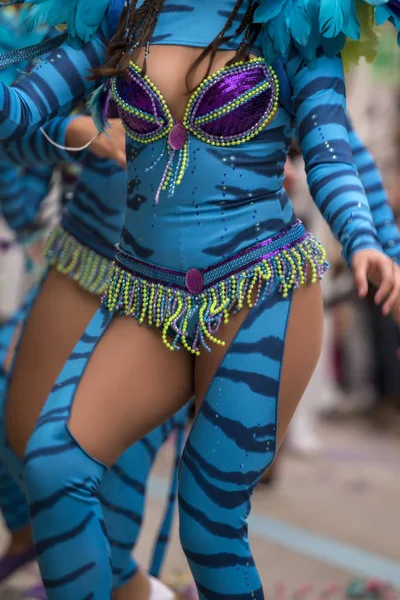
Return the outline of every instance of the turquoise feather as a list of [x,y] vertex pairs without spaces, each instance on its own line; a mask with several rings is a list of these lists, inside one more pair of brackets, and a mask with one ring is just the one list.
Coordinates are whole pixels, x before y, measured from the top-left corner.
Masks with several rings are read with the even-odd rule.
[[346,21],[351,12],[351,5],[354,0],[320,0],[320,30],[324,37],[333,38],[341,32]]
[[291,40],[290,35],[287,24],[288,18],[286,10],[282,10],[275,18],[273,24],[272,23],[268,26],[268,30],[270,34],[274,41],[273,47],[277,56],[281,56],[286,57],[289,49]]
[[364,1],[373,6],[378,6],[386,4],[389,1],[387,0],[364,0]]
[[357,14],[357,6],[355,2],[351,2],[349,16],[345,19],[342,30],[345,35],[351,39],[355,40],[359,40],[361,33],[360,27],[360,23]]
[[26,23],[27,30],[34,30],[41,24],[46,23],[51,26],[57,26],[63,24],[67,25],[68,36],[68,40],[71,46],[78,49],[89,41],[99,28],[103,20],[109,5],[110,0],[30,0],[32,5]]
[[257,23],[266,23],[272,21],[280,13],[287,3],[287,0],[270,0],[267,2],[264,1],[260,3],[255,12],[254,21]]
[[[27,9],[23,8],[20,12],[16,12],[12,9],[8,11],[0,11],[0,53],[5,53],[18,50],[24,47],[40,43],[48,32],[47,28],[42,28],[29,34],[22,33],[21,26],[26,17]],[[11,64],[0,72],[0,81],[6,84],[11,85],[16,79],[27,67],[27,61],[21,63]]]
[[101,133],[105,133],[106,129],[110,127],[109,123],[107,120],[108,96],[108,89],[105,84],[103,84],[94,91],[90,99],[87,104],[87,111],[92,117],[95,124],[97,128]]
[[[351,44],[351,60],[355,60],[362,55],[370,59],[375,54],[377,43],[376,27],[388,20],[400,31],[400,0],[261,0],[255,12],[255,22],[263,24],[261,39],[264,55],[269,64],[279,57],[285,58],[291,46],[295,45],[305,62],[311,67],[316,64],[317,50],[321,49],[329,56],[334,56],[340,53]],[[362,16],[375,9],[375,19],[363,19],[362,38],[360,20]]]
[[291,10],[291,18],[289,24],[289,30],[294,40],[302,46],[306,46],[311,32],[311,24],[308,13],[308,1],[300,0],[295,0],[292,5]]

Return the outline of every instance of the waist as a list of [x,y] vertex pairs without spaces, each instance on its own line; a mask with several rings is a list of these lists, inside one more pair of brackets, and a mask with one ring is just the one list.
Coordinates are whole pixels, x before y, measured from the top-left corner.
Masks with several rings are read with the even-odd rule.
[[322,276],[327,267],[324,248],[305,229],[300,221],[296,221],[292,226],[278,234],[205,268],[199,268],[194,265],[185,272],[166,268],[143,261],[118,250],[115,263],[107,291],[103,297],[103,305],[111,312],[117,312],[134,318],[141,324],[145,322],[150,326],[155,326],[161,330],[164,343],[171,350],[179,349],[180,344],[192,353],[198,355],[202,346],[209,351],[209,342],[225,345],[215,335],[223,322],[228,323],[230,315],[240,310],[246,304],[251,308],[267,294],[277,291],[286,299],[293,289],[309,282],[314,282]]
[[309,236],[301,221],[297,220],[293,225],[276,235],[243,250],[206,268],[199,268],[194,265],[186,271],[180,271],[152,264],[134,257],[120,249],[118,245],[115,262],[125,270],[135,276],[144,278],[158,284],[166,285],[193,294],[200,294],[204,289],[212,286],[230,277],[239,274],[245,269],[250,268],[263,260],[269,261],[279,254],[284,250],[289,250],[303,241]]
[[115,245],[107,240],[103,239],[97,229],[90,229],[87,225],[81,222],[69,213],[65,213],[61,220],[61,226],[81,244],[94,251],[101,256],[109,260],[113,260],[115,253]]

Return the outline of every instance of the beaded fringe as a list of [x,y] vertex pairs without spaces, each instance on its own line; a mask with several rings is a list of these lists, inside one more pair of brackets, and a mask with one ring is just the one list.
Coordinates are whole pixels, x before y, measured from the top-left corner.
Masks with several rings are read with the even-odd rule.
[[[311,236],[288,249],[283,249],[271,256],[235,274],[227,274],[226,279],[208,287],[201,293],[196,295],[159,283],[136,276],[115,263],[108,288],[102,300],[104,306],[111,312],[119,312],[124,315],[134,317],[141,325],[145,322],[162,330],[162,338],[165,345],[171,350],[178,350],[180,342],[191,354],[199,355],[199,345],[210,351],[207,341],[224,346],[225,342],[215,336],[222,323],[229,323],[229,316],[241,310],[245,304],[250,308],[256,305],[266,295],[276,290],[286,298],[291,290],[310,282],[314,283],[321,278],[328,267],[325,250],[319,242]],[[171,336],[173,342],[166,336]]]
[[100,296],[105,292],[112,272],[113,261],[100,255],[88,247],[82,244],[61,226],[58,226],[51,234],[46,244],[44,251],[44,256],[52,267],[56,268],[56,270],[72,279],[76,282],[85,290]]

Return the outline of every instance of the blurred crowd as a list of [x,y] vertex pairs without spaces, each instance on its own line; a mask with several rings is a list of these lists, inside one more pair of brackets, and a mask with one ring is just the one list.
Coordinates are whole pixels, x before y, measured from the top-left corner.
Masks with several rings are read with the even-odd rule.
[[[287,166],[287,188],[292,198],[298,215],[327,248],[331,268],[323,281],[325,308],[325,329],[323,349],[319,365],[299,408],[286,445],[295,453],[308,454],[318,451],[324,443],[318,436],[318,422],[321,418],[366,420],[371,426],[392,430],[395,435],[400,436],[400,334],[398,325],[389,317],[384,317],[374,304],[372,292],[364,302],[355,295],[351,277],[341,256],[339,245],[335,241],[312,201],[308,191],[303,161],[294,147],[291,161]],[[364,61],[347,76],[349,113],[356,129],[378,164],[396,217],[400,219],[400,64],[396,37],[389,32],[381,38],[378,60],[371,66]]]

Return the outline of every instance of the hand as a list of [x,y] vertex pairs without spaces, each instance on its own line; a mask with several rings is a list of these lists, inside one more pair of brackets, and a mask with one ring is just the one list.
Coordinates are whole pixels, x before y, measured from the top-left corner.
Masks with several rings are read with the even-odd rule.
[[378,288],[375,298],[376,305],[383,303],[382,312],[385,316],[394,310],[398,310],[400,302],[400,268],[389,258],[381,252],[374,250],[361,250],[356,253],[352,260],[352,267],[357,291],[360,298],[364,298],[368,291],[368,280]]
[[[89,146],[89,150],[98,156],[115,160],[122,168],[126,169],[125,133],[120,119],[109,119],[110,126],[105,134],[99,134]],[[98,131],[91,117],[87,116],[78,116],[72,120],[68,126],[66,144],[69,147],[79,148],[83,146],[96,136]]]
[[122,168],[126,169],[126,150],[125,143],[126,139],[125,132],[120,119],[109,119],[110,127],[107,129],[105,134],[100,134],[94,141],[89,148],[90,151],[100,157],[110,158],[115,160]]

